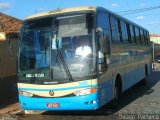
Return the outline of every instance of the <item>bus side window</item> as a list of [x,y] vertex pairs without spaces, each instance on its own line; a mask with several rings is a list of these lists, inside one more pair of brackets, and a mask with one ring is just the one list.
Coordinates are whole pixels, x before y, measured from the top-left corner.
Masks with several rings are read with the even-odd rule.
[[145,35],[147,35],[145,30],[143,31],[145,44],[146,46],[148,43],[147,36]]
[[136,43],[136,38],[134,29],[133,25],[129,25],[129,29],[131,38],[129,39],[131,39],[131,43]]
[[123,43],[128,43],[129,42],[128,39],[127,24],[125,22],[121,21],[120,20],[120,25],[122,38]]
[[[98,38],[99,48],[99,62],[100,72],[102,72],[102,73],[107,70],[107,61],[106,63],[107,59],[106,56],[110,54],[110,30],[109,21],[108,14],[104,12],[99,12],[98,15],[97,24],[97,28],[103,29],[101,30],[103,31],[98,31],[102,34],[100,35],[104,37],[100,38]],[[103,42],[103,43],[100,42],[104,41]],[[101,40],[102,39],[104,40]],[[101,47],[103,48],[100,48]]]
[[145,45],[147,45],[146,37],[146,33],[144,29],[143,31],[144,41]]
[[98,15],[98,22],[97,20],[98,24],[97,22],[98,28],[101,28],[103,33],[102,32],[103,36],[103,41],[104,41],[102,46],[103,48],[103,52],[107,53],[105,54],[110,54],[110,30],[109,21],[108,14],[104,12],[100,12]]
[[149,31],[148,33],[147,31],[147,38],[148,44],[151,44],[150,41]]
[[146,45],[150,44],[149,43],[149,41],[146,30],[145,32],[145,37]]
[[139,30],[136,26],[135,29],[136,41],[137,44],[140,44],[140,39]]
[[111,29],[111,33],[112,41],[116,43],[119,43],[120,42],[120,38],[119,33],[118,23],[117,19],[113,18],[115,17],[110,16],[110,21]]
[[145,44],[143,31],[141,28],[140,30],[141,42],[141,44],[145,45],[143,44]]

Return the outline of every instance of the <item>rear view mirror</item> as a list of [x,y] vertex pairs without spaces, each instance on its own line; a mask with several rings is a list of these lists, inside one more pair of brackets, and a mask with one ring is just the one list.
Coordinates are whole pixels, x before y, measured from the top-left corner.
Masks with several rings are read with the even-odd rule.
[[108,31],[105,31],[101,28],[97,28],[96,31],[97,31],[98,41],[98,46],[100,51],[107,54],[110,54],[110,44]]
[[98,46],[100,51],[103,52],[103,45],[104,37],[104,33],[102,28],[97,28],[96,31],[97,31],[98,39]]

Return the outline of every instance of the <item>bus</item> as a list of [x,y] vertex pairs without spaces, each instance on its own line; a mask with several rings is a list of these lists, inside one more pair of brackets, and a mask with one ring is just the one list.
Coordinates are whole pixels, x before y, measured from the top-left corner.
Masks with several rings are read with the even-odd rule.
[[24,21],[21,30],[18,54],[18,88],[20,105],[25,110],[95,110],[100,108],[111,101],[118,101],[122,93],[134,85],[139,82],[146,83],[148,76],[151,72],[151,66],[152,59],[150,42],[149,37],[149,32],[144,28],[102,7],[85,6],[83,7],[77,7],[53,10],[48,12],[38,13],[28,17]]

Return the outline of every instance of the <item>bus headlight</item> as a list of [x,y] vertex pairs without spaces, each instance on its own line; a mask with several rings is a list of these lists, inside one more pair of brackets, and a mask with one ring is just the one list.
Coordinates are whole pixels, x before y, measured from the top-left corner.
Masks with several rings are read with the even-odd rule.
[[33,97],[33,94],[28,92],[19,90],[19,95],[22,96],[29,97]]
[[75,95],[77,96],[81,96],[93,93],[97,91],[97,88],[92,88],[90,89],[85,89],[74,92]]

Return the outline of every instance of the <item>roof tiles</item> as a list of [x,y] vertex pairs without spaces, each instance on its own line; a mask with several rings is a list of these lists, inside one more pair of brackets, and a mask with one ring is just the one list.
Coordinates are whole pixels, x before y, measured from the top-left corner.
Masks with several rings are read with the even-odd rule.
[[15,33],[19,32],[20,28],[21,28],[22,20],[15,18],[11,16],[6,15],[0,12],[0,23],[1,27],[0,28],[0,32],[3,32],[7,34],[10,33]]

